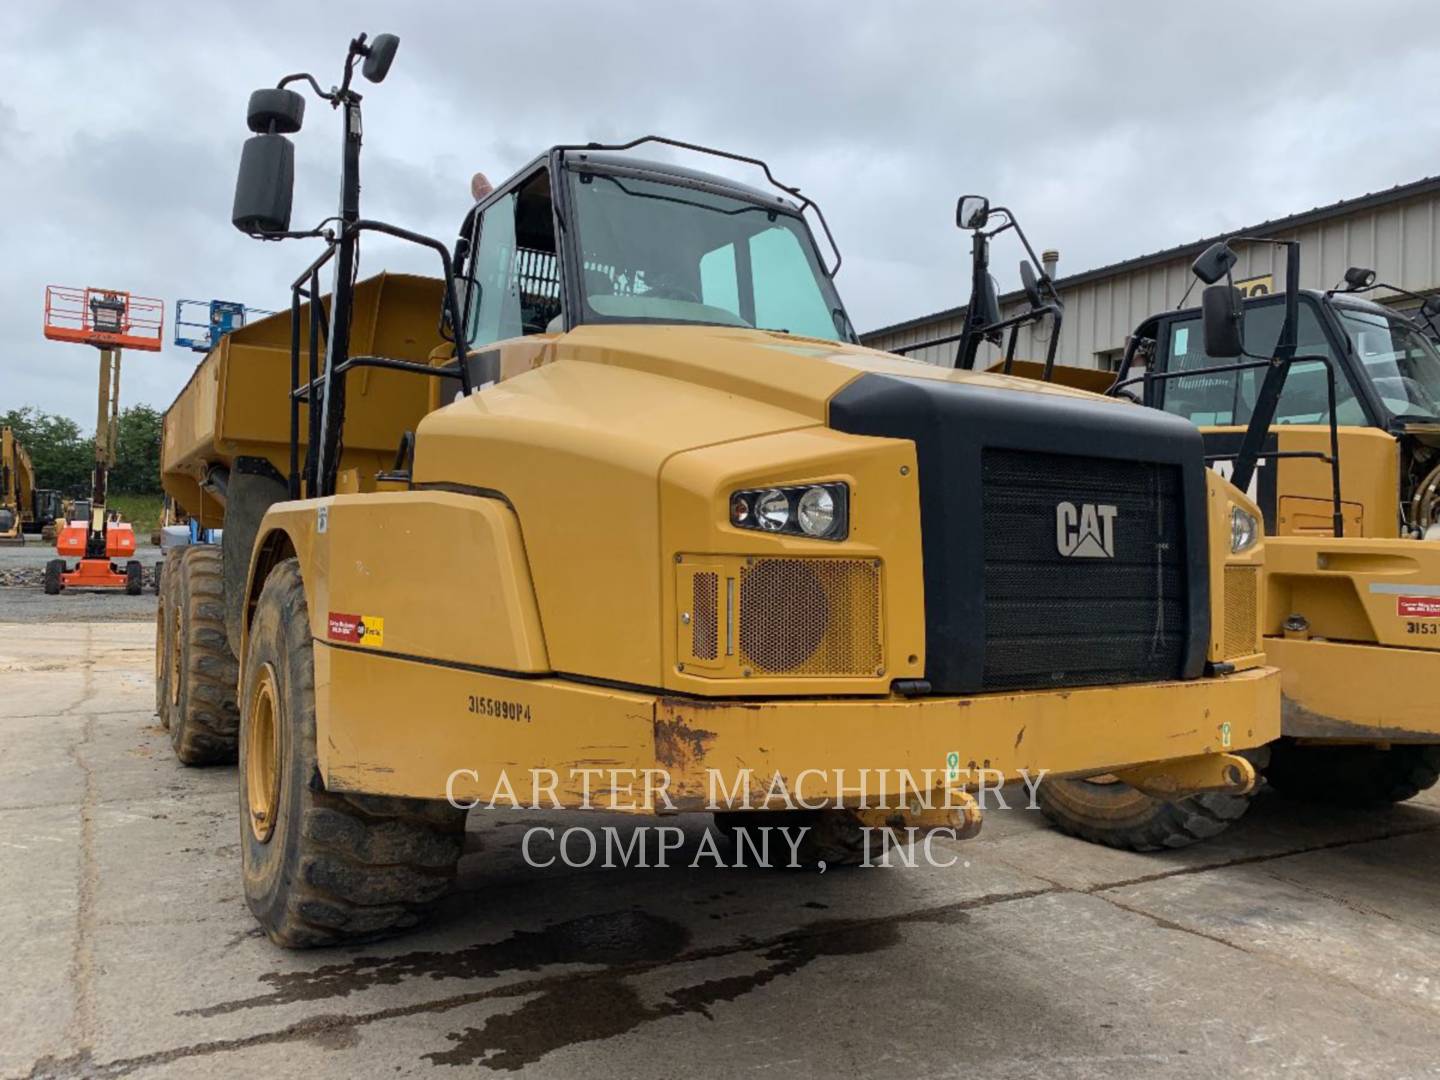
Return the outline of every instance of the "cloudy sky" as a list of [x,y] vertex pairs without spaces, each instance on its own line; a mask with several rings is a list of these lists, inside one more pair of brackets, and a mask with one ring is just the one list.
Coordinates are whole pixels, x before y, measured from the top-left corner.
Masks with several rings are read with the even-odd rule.
[[[1148,0],[1022,2],[782,0],[548,2],[376,2],[100,3],[6,0],[0,66],[0,410],[29,403],[94,426],[95,351],[43,340],[40,327],[46,284],[110,286],[164,299],[225,297],[276,309],[288,301],[283,287],[314,253],[301,242],[261,244],[236,233],[228,221],[248,92],[294,70],[311,70],[331,86],[352,33],[394,31],[403,42],[387,83],[367,89],[363,211],[450,240],[468,204],[468,175],[481,168],[497,181],[556,141],[620,140],[651,131],[760,156],[823,205],[846,258],[838,284],[861,331],[963,302],[968,244],[952,225],[957,193],[980,191],[1016,209],[1035,244],[1060,249],[1063,274],[1440,172],[1440,25],[1433,2],[1156,3]],[[335,198],[338,121],[314,100],[298,142],[297,225],[331,213]],[[171,346],[161,353],[127,355],[122,402],[168,406],[199,357]],[[430,270],[429,253],[369,242],[362,269]]]

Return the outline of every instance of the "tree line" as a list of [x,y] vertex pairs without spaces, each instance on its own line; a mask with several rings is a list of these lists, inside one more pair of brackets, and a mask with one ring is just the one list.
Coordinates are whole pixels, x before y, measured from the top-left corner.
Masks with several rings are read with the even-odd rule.
[[[0,413],[0,427],[11,426],[20,443],[29,453],[35,469],[37,488],[58,489],[69,496],[83,496],[89,493],[95,456],[94,438],[84,434],[78,424],[67,417],[47,413],[32,405]],[[160,465],[161,413],[147,405],[134,405],[121,410],[118,420],[116,461],[109,474],[109,490],[117,494],[161,494]]]

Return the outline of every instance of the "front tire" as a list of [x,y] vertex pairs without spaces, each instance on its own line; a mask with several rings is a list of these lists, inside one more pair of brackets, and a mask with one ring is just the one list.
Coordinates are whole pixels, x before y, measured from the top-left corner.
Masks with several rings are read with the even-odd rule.
[[144,586],[143,566],[139,561],[131,560],[127,562],[125,575],[126,581],[125,591],[127,595],[137,596],[142,594]]
[[239,667],[226,638],[220,550],[208,547],[183,548],[165,574],[175,615],[173,619],[171,707],[169,728],[176,757],[185,765],[229,764],[235,761],[238,726],[236,695]]
[[1046,818],[1062,833],[1095,843],[1119,849],[1144,852],[1179,849],[1216,837],[1248,811],[1252,796],[1202,792],[1173,803],[1150,796],[1122,782],[1093,779],[1044,780],[1037,789],[1037,801]]
[[54,559],[47,562],[43,576],[43,592],[48,595],[59,595],[63,586],[61,576],[65,571],[65,562],[60,559]]
[[326,792],[319,772],[316,751],[313,648],[303,585],[296,559],[279,563],[264,584],[249,631],[240,738],[240,800],[243,877],[247,904],[272,942],[290,948],[322,946],[391,934],[419,923],[451,886],[463,843],[465,812],[441,801]]
[[1293,740],[1282,740],[1275,748],[1265,774],[1267,782],[1282,796],[1297,800],[1355,808],[1383,806],[1409,800],[1440,781],[1440,745],[1392,745],[1387,749],[1370,746],[1297,745]]

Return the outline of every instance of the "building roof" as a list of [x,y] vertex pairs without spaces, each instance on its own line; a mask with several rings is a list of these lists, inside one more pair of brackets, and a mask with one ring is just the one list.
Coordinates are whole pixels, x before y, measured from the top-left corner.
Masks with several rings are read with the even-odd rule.
[[[1287,232],[1349,213],[1378,208],[1418,196],[1440,191],[1440,174],[1283,217],[1236,229],[1144,255],[1058,278],[1055,282],[1057,290],[1074,287],[1096,280],[1170,261],[1199,252],[1217,241],[1240,235],[1271,235]],[[862,341],[890,333],[896,333],[963,316],[967,306],[962,305],[867,331],[861,335]],[[1022,299],[1023,291],[1016,290],[999,297],[1002,304]]]

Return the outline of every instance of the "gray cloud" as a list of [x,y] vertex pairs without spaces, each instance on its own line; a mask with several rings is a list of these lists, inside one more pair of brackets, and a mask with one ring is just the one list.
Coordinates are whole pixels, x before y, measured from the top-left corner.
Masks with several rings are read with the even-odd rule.
[[[349,32],[393,30],[403,41],[390,81],[366,92],[365,211],[449,239],[466,209],[468,175],[479,167],[498,180],[555,141],[625,138],[652,130],[760,156],[822,203],[846,257],[839,284],[861,329],[962,302],[967,244],[950,223],[958,192],[982,191],[1016,209],[1036,245],[1058,247],[1070,272],[1440,171],[1440,116],[1428,104],[1440,56],[1440,28],[1424,0],[1355,5],[1328,0],[1271,4],[1222,0],[1187,6],[1145,2],[964,4],[914,0],[864,5],[809,0],[496,4],[471,2],[304,4],[265,0],[197,8],[181,19],[172,5],[140,2],[115,20],[78,1],[12,5],[0,57],[8,76],[0,100],[0,409],[29,402],[92,423],[94,354],[42,339],[39,318],[46,283],[118,287],[165,298],[222,296],[274,308],[287,302],[284,287],[314,249],[251,242],[229,228],[228,213],[248,91],[301,68],[332,82]],[[317,220],[333,210],[337,124],[329,109],[313,99],[298,147],[297,221]],[[127,359],[123,400],[168,405],[198,358],[177,349]],[[428,253],[378,241],[365,245],[364,269],[432,269]],[[996,250],[1002,267],[1019,254]]]

